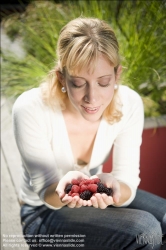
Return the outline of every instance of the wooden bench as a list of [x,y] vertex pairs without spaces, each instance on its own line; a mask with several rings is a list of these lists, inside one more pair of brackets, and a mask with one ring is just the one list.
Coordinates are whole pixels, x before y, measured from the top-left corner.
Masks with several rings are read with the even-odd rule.
[[18,199],[18,195],[20,182],[19,178],[20,174],[21,161],[20,157],[15,141],[12,129],[12,119],[11,114],[12,104],[11,100],[7,100],[2,97],[1,102],[1,247],[0,249],[5,250],[11,250],[9,249],[18,250],[25,250],[29,249],[29,248],[25,241],[23,237],[21,226],[19,212],[20,214],[20,205]]

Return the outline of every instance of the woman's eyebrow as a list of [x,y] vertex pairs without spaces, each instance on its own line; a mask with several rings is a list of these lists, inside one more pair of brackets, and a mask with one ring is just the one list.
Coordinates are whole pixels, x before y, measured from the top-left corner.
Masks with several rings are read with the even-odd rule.
[[[70,75],[70,77],[75,78],[79,78],[83,79],[87,81],[84,77],[77,76],[73,75]],[[97,78],[98,79],[108,76],[112,76],[112,74],[108,74],[110,75],[104,75]]]

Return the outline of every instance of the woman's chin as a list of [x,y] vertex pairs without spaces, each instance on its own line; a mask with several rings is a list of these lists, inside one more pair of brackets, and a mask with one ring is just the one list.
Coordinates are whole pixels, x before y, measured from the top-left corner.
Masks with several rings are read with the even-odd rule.
[[100,120],[102,116],[102,114],[98,114],[100,113],[96,114],[82,114],[83,118],[88,121],[91,122],[96,122]]

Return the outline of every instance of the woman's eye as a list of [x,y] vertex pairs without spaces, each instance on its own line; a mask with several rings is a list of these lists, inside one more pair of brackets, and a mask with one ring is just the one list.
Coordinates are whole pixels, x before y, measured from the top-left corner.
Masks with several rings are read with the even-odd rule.
[[108,87],[110,84],[111,79],[109,78],[102,81],[99,81],[98,84],[102,87]]
[[80,88],[82,87],[87,83],[83,82],[79,82],[71,81],[73,87],[76,88]]
[[105,82],[99,82],[98,84],[102,87],[106,87],[110,85],[110,81],[108,82],[109,81]]
[[85,85],[78,85],[72,82],[72,86],[75,88],[80,88]]
[[110,84],[109,83],[105,84],[103,84],[97,83],[102,87],[108,87]]

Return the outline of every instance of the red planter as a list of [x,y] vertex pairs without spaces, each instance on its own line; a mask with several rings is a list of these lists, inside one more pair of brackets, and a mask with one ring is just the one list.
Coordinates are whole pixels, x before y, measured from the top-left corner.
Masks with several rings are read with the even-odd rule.
[[[141,148],[140,171],[140,175],[141,181],[139,187],[140,188],[147,191],[151,192],[164,198],[166,198],[166,126],[162,126],[163,122],[162,121],[161,127],[155,127],[149,126],[149,127],[145,125],[143,133],[143,138]],[[112,168],[112,154],[110,154],[110,156],[108,160],[103,166],[103,171],[106,172],[110,172]],[[165,117],[164,120],[165,122]]]

